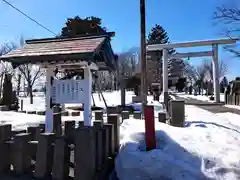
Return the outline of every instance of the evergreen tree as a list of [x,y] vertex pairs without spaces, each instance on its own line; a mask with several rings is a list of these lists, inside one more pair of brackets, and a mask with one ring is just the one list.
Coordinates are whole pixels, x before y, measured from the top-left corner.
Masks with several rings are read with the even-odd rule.
[[9,74],[5,74],[5,76],[3,86],[3,93],[2,104],[8,106],[10,108],[11,108],[12,100],[12,81],[11,83],[12,76]]
[[[161,26],[157,24],[151,29],[151,31],[148,36],[147,40],[147,44],[166,44],[170,43],[168,35],[165,29]],[[172,59],[168,60],[168,71],[169,76],[173,77],[177,77],[182,76],[183,70],[184,72],[185,67],[184,63],[182,59]],[[156,68],[157,71],[155,72],[161,75],[162,73],[162,54],[163,56],[162,50],[158,50],[160,51],[154,51],[148,52],[148,60],[157,61],[158,63],[157,67]],[[172,54],[176,51],[173,49],[169,49],[167,53]]]
[[[157,24],[151,29],[151,31],[148,36],[147,41],[148,46],[150,44],[166,44],[170,43],[168,35],[165,29],[161,26]],[[157,52],[151,51],[153,52],[147,53],[152,57],[150,58],[154,58],[154,57],[151,56],[155,56],[155,59],[156,61],[157,60],[162,57],[162,50],[160,51],[155,51]],[[176,52],[172,49],[169,49],[169,53],[172,54],[174,52]],[[158,58],[156,59],[156,57],[158,54]]]
[[73,37],[81,35],[94,34],[102,34],[106,33],[106,28],[104,27],[102,27],[102,23],[101,18],[90,16],[92,17],[81,18],[78,16],[77,16],[73,18],[68,18],[66,24],[65,22],[65,26],[62,29],[60,38],[61,37]]

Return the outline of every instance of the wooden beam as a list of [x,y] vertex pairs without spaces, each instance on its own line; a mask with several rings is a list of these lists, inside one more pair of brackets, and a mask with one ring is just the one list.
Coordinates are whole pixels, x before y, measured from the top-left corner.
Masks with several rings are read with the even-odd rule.
[[224,45],[225,44],[234,44],[240,39],[236,38],[232,38],[234,39],[225,39],[207,40],[194,41],[186,42],[175,43],[165,44],[158,44],[148,45],[147,48],[148,51],[154,51],[161,50],[165,48],[167,49],[178,48],[196,47],[203,46],[212,46],[214,44]]
[[182,53],[177,53],[170,55],[169,59],[178,59],[183,58],[198,57],[213,56],[213,52],[211,51],[201,51],[203,52],[198,52]]

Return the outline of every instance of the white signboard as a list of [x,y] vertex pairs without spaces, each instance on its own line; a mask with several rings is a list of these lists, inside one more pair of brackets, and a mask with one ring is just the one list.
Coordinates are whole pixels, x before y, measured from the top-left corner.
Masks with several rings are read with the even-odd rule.
[[74,103],[84,103],[84,102],[86,98],[86,92],[88,83],[86,79],[80,80],[56,80],[56,78],[53,82],[52,91],[52,100],[54,104]]

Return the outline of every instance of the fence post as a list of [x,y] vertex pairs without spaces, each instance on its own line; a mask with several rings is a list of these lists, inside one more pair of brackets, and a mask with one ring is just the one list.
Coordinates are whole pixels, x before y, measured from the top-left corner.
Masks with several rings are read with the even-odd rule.
[[62,133],[62,127],[61,112],[61,108],[58,106],[54,106],[53,111],[53,132],[57,135],[61,135]]
[[103,140],[103,162],[107,160],[109,155],[110,155],[110,130],[112,129],[109,129],[113,127],[112,126],[112,125],[110,125],[111,127],[110,128],[106,126],[108,125],[103,125],[103,138],[102,136]]
[[103,164],[103,152],[104,154],[103,149],[103,132],[102,125],[101,121],[96,121],[95,120],[94,125],[96,136],[96,167],[97,171],[100,171]]
[[109,147],[108,152],[109,153],[108,156],[112,156],[114,153],[114,148],[115,150],[114,145],[114,128],[112,124],[104,124],[104,128],[105,126],[107,133],[108,131],[108,136],[107,138],[109,139],[107,139]]
[[95,127],[90,127],[86,126],[81,128],[80,128],[76,131],[75,142],[75,166],[74,179],[79,179],[90,180],[94,179],[96,171],[96,161],[95,157],[96,153],[96,134],[94,128]]
[[65,180],[68,178],[69,172],[69,166],[70,154],[70,150],[66,141],[65,137],[61,136],[62,137],[58,137],[55,141],[54,151],[53,162],[52,175],[52,179],[57,180]]
[[23,133],[15,135],[14,142],[14,151],[13,162],[14,172],[19,175],[26,173],[30,173],[31,171],[31,157],[30,145],[27,143],[29,142],[31,137],[29,133]]
[[129,111],[122,111],[121,116],[122,114],[122,120],[127,119],[129,119],[129,115],[130,115]]
[[239,95],[235,95],[235,105],[239,105]]
[[103,111],[95,111],[95,120],[98,120],[103,121]]
[[84,121],[79,121],[78,124],[78,128],[84,127]]
[[21,99],[20,104],[20,109],[22,113],[23,110],[23,99]]
[[0,173],[6,172],[10,171],[10,151],[9,144],[5,143],[8,140],[10,140],[11,134],[11,125],[9,124],[5,125],[0,125]]
[[146,146],[146,150],[148,151],[152,150],[156,148],[156,143],[155,130],[154,113],[154,106],[146,106],[144,109],[145,125],[145,136]]
[[114,143],[114,151],[117,152],[118,152],[119,148],[119,143],[120,145],[119,141],[120,135],[120,130],[119,128],[120,124],[119,115],[117,114],[112,114],[108,115],[108,120],[107,118],[108,124],[112,124],[113,125],[113,129]]
[[137,119],[141,119],[141,112],[134,111],[133,114],[133,118]]
[[227,88],[225,88],[224,93],[224,100],[225,104],[228,104],[228,99]]
[[237,105],[240,105],[240,95],[237,95],[238,98]]
[[70,144],[73,143],[74,139],[75,127],[75,121],[65,121],[64,132],[64,134],[68,140]]
[[51,133],[44,133],[40,135],[38,144],[37,149],[36,161],[35,168],[35,177],[41,179],[47,179],[51,177],[53,160],[53,146],[52,144],[54,140],[55,134]]
[[37,127],[36,127],[31,126],[27,127],[27,133],[31,134],[30,135],[30,139],[31,141],[35,140],[35,138]]
[[232,97],[229,93],[228,98],[228,104],[231,105],[232,103],[232,98],[230,97]]

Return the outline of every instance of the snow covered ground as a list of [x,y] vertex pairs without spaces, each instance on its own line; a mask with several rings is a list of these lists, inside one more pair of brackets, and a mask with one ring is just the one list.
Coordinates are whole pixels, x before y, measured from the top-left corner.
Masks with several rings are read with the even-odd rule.
[[[43,110],[45,110],[45,98],[43,94],[44,93],[38,93],[37,96],[34,97],[34,103],[32,104],[30,104],[29,98],[23,97],[19,99],[23,99],[23,110],[29,111],[32,110],[38,111]],[[105,99],[108,106],[113,106],[122,104],[121,103],[121,93],[120,91],[117,91],[113,92],[103,92],[103,95]],[[96,104],[96,106],[103,107],[105,107],[103,99],[102,99],[98,93],[93,93],[93,97]],[[133,92],[129,91],[127,91],[126,94],[126,104],[131,103],[133,94]],[[66,106],[74,106],[78,104],[76,104],[66,104]],[[92,103],[93,105],[93,100]]]
[[[40,123],[44,123],[45,119],[45,116],[38,115],[34,115],[22,113],[4,111],[0,111],[0,124],[12,124],[13,129],[17,130],[18,129],[25,129],[29,126],[34,126]],[[35,93],[33,104],[30,104],[30,101],[28,97],[20,97],[23,101],[23,110],[30,111],[41,111],[45,110],[45,98],[43,93]],[[121,95],[120,91],[116,91],[114,92],[104,92],[103,95],[106,101],[108,106],[116,106],[121,104]],[[93,95],[96,105],[97,106],[105,108],[104,102],[101,97],[99,99],[99,94],[95,93]],[[83,113],[80,114],[82,115],[73,117],[71,116],[63,116],[62,119],[64,121],[73,120],[78,121],[83,120]],[[134,93],[130,91],[126,92],[126,104],[131,104]],[[153,98],[152,96],[148,96],[148,100],[150,104],[154,104],[154,102],[152,102]],[[155,110],[158,111],[163,108],[162,107],[159,103]],[[137,103],[133,105],[138,109],[142,105]],[[66,104],[66,106],[75,106],[78,104]]]
[[240,124],[238,120],[240,119],[238,115],[230,116],[225,113],[223,114],[214,114],[193,106],[186,106],[186,128],[176,128],[162,123],[156,122],[157,149],[149,152],[145,152],[144,133],[144,121],[134,120],[125,120],[121,127],[121,149],[116,161],[116,168],[117,174],[120,180],[145,180],[149,179],[154,180],[169,180],[184,180],[215,179],[213,180],[228,179],[235,180],[240,179],[240,151],[239,153],[240,143],[239,139],[240,135]]
[[[35,97],[34,98],[34,103],[30,105],[30,101],[28,97],[21,97],[20,99],[24,100],[23,101],[23,110],[30,111],[40,111],[45,110],[45,98],[43,93],[37,93]],[[105,99],[108,106],[116,106],[121,104],[121,92],[119,91],[115,91],[113,92],[103,92],[103,95]],[[93,98],[95,102],[96,106],[102,107],[105,108],[105,105],[103,100],[101,96],[97,93],[93,93]],[[125,103],[129,105],[132,101],[132,96],[134,96],[134,93],[131,91],[126,91],[126,99]],[[153,99],[153,97],[152,96],[148,96],[148,101],[152,101]],[[66,104],[66,108],[68,106],[75,106],[78,104]],[[161,101],[161,96],[160,99]],[[92,103],[93,105],[93,100]]]
[[[198,95],[196,96],[183,93],[176,93],[179,97],[186,98],[186,99],[191,98],[199,100],[209,102],[213,102],[211,103],[215,102],[210,100],[209,99],[210,96],[204,96],[206,95],[201,96],[203,95]],[[234,105],[227,105],[227,104],[223,106],[230,108],[239,109],[240,111],[240,106]],[[224,96],[224,94],[220,94],[220,101],[223,102],[225,101]]]
[[[172,180],[178,180],[211,179],[215,180],[222,179],[228,179],[235,180],[240,179],[240,120],[240,116],[232,113],[224,113],[214,114],[198,108],[194,106],[186,106],[185,110],[186,114],[186,126],[183,128],[176,128],[156,121],[157,149],[149,152],[145,152],[144,133],[144,121],[140,120],[130,119],[124,121],[120,128],[121,147],[120,152],[116,160],[116,168],[117,174],[120,180]],[[0,112],[0,123],[11,123],[14,129],[24,129],[28,126],[37,124],[44,121],[44,116],[34,115],[12,112]],[[28,98],[24,98],[24,110],[44,110],[44,97],[34,97],[34,104],[30,106]],[[116,105],[120,104],[120,92],[105,92],[104,95],[107,101],[108,105]],[[99,100],[98,94],[94,94],[96,105],[104,107],[104,102]],[[82,115],[79,117],[63,117],[63,120],[79,120],[83,118]],[[132,92],[127,92],[126,99],[126,103],[131,103]],[[148,97],[148,101],[152,101],[152,97]]]
[[[180,97],[187,98],[185,99],[191,98],[203,101],[211,102],[215,102],[210,100],[209,99],[210,96],[202,95],[196,95],[198,96],[182,93],[175,93]],[[224,102],[224,94],[220,94],[220,101],[223,102]]]

